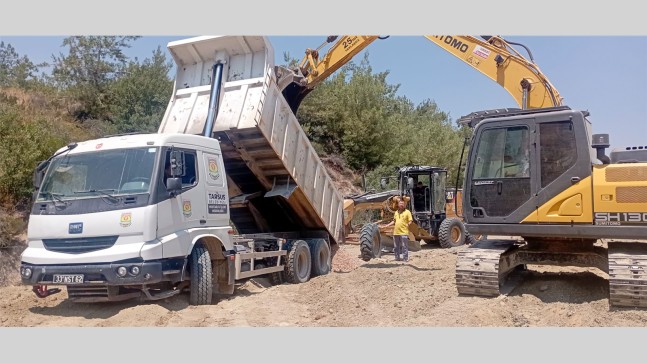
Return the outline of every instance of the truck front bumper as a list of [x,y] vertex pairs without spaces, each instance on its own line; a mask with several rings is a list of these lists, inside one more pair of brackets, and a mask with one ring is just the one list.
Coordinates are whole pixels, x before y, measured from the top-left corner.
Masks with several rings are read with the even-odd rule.
[[[115,286],[152,284],[162,281],[164,278],[163,263],[159,261],[150,261],[146,262],[133,262],[98,264],[66,265],[37,265],[22,263],[20,269],[22,283],[28,285],[51,285],[84,286],[110,285]],[[123,268],[119,274],[121,267],[125,268],[126,273],[123,276]]]

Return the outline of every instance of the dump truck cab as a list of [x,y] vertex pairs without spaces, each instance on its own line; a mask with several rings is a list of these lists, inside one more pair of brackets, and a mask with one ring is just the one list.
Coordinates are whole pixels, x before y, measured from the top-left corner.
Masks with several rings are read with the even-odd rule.
[[[109,137],[79,143],[51,160],[42,178],[31,213],[28,231],[28,247],[23,254],[21,271],[23,282],[31,284],[76,284],[68,292],[71,297],[127,297],[129,289],[126,285],[146,285],[148,294],[162,284],[182,282],[188,254],[203,234],[211,235],[223,258],[235,252],[230,235],[228,199],[223,162],[218,141],[194,135],[174,134],[140,134]],[[68,265],[74,265],[74,273],[66,273]]]

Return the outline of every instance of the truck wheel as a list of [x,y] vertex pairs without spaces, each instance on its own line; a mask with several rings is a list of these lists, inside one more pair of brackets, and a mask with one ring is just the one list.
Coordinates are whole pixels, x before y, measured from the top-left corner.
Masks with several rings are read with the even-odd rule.
[[306,242],[302,240],[297,240],[292,245],[288,253],[286,266],[285,267],[285,276],[288,282],[293,283],[302,283],[308,281],[310,277],[312,268],[310,248]]
[[368,261],[374,258],[379,258],[381,255],[381,247],[382,249],[381,237],[379,229],[375,223],[370,223],[365,225],[364,225],[360,231],[360,245],[361,257],[364,261]]
[[439,228],[438,236],[441,247],[446,248],[456,247],[464,244],[466,239],[466,232],[464,227],[462,223],[459,219],[453,218],[446,218],[441,224]]
[[329,273],[331,269],[331,253],[330,248],[326,240],[322,239],[318,239],[314,244],[314,248],[312,250],[312,276],[316,276],[325,275]]
[[213,281],[211,260],[208,250],[204,247],[200,245],[196,245],[193,249],[190,255],[190,296],[189,300],[191,305],[207,305],[211,304],[212,298]]

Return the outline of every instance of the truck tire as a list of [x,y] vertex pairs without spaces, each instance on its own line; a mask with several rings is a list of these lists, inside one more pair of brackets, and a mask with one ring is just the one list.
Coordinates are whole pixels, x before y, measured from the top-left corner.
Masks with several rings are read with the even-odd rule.
[[464,244],[466,239],[466,231],[464,226],[460,220],[456,218],[446,218],[441,224],[439,228],[438,236],[439,242],[441,247],[446,248],[450,248],[459,246]]
[[311,275],[312,265],[312,261],[310,249],[307,243],[302,240],[296,240],[291,246],[287,256],[287,260],[285,268],[285,274],[286,280],[290,283],[302,283],[308,281]]
[[314,248],[311,250],[312,254],[311,258],[312,262],[312,276],[318,276],[325,275],[329,273],[331,269],[331,251],[327,241],[323,239],[319,239],[314,242]]
[[381,255],[381,247],[382,249],[381,237],[379,229],[376,223],[370,223],[364,225],[360,231],[360,247],[361,257],[364,261],[368,261],[374,258],[379,258]]
[[190,287],[189,300],[191,305],[207,305],[211,304],[212,298],[213,281],[211,260],[208,250],[201,245],[195,245],[190,255]]

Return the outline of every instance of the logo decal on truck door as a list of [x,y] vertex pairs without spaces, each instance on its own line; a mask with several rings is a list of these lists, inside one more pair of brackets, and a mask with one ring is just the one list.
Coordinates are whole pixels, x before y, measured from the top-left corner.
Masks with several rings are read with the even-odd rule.
[[121,216],[120,221],[120,225],[123,227],[127,227],[131,225],[132,221],[132,216],[130,212],[126,213],[122,213]]
[[183,200],[183,215],[186,217],[190,217],[192,213],[192,210],[191,203],[189,200],[185,200],[184,202]]
[[208,173],[211,179],[213,180],[217,180],[221,177],[219,173],[217,159],[212,158],[208,158]]

